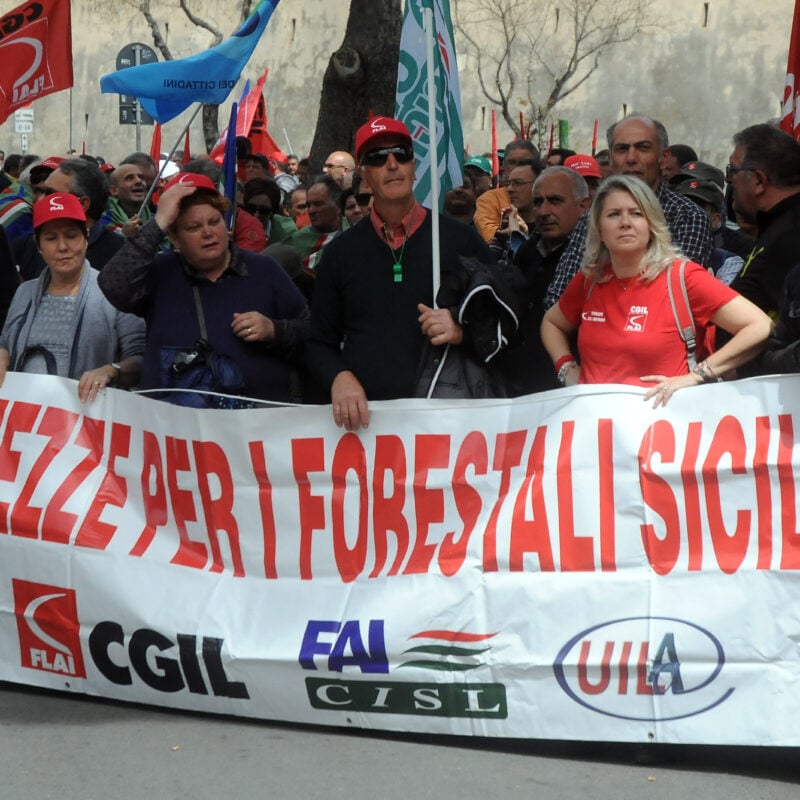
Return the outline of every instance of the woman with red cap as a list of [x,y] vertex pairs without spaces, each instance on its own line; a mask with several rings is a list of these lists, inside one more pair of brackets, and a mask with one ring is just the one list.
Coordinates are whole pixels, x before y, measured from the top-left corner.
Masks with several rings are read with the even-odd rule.
[[100,390],[108,386],[131,387],[138,382],[142,354],[144,350],[144,323],[132,315],[119,312],[105,299],[97,283],[97,273],[86,259],[88,236],[85,212],[79,199],[71,194],[56,193],[45,196],[36,202],[33,209],[34,234],[37,246],[48,267],[36,279],[23,283],[15,294],[0,336],[0,385],[8,370],[32,373],[53,374],[78,380],[78,393],[82,402],[92,401]]
[[[199,407],[240,407],[256,400],[288,402],[292,398],[291,367],[299,357],[308,330],[308,311],[305,299],[276,260],[241,249],[231,241],[224,217],[230,205],[207,176],[182,172],[168,184],[159,201],[156,215],[117,253],[100,274],[100,287],[115,307],[145,318],[147,335],[140,387],[174,403]],[[174,247],[168,254],[158,250],[165,233]],[[248,399],[221,399],[231,395]]]

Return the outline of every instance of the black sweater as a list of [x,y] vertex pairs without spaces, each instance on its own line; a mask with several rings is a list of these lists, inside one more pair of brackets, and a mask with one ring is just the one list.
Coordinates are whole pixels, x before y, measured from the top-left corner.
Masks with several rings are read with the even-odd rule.
[[[348,230],[326,246],[318,269],[312,305],[311,338],[306,347],[306,359],[309,372],[328,393],[337,374],[344,370],[351,370],[361,383],[370,401],[413,396],[424,338],[418,319],[417,303],[433,306],[431,216],[429,212],[422,225],[406,242],[402,255],[402,282],[394,282],[392,251],[367,218]],[[454,308],[460,301],[453,277],[458,271],[459,255],[475,257],[485,263],[492,263],[492,257],[485,243],[473,229],[443,216],[440,221],[441,285],[438,298],[440,307]]]

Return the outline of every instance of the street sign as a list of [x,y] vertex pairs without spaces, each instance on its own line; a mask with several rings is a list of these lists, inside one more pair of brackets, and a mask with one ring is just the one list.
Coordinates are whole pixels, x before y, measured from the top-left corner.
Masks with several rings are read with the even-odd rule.
[[[142,43],[130,43],[122,48],[117,55],[116,64],[118,70],[158,61],[158,56],[152,48]],[[137,125],[135,124],[154,125],[154,119],[143,110],[135,97],[127,95],[119,95],[119,124],[124,124]]]
[[15,119],[15,132],[18,133],[28,134],[33,133],[33,122],[24,121],[20,121]]
[[23,109],[19,109],[14,112],[15,121],[23,121],[34,122],[34,112],[33,108],[25,108]]

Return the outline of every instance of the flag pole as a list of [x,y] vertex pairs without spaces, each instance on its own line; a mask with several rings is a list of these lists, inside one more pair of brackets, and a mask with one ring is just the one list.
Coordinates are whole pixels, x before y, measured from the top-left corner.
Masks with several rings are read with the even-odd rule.
[[202,107],[203,103],[198,103],[197,107],[191,117],[173,146],[167,158],[161,166],[157,161],[158,170],[157,174],[145,197],[141,206],[138,212],[140,218],[150,200],[156,188],[164,170],[181,143],[184,139],[185,135]]
[[436,91],[434,69],[434,20],[432,7],[428,6],[423,9],[426,37],[427,85],[428,101],[429,158],[431,166],[431,203],[432,225],[432,266],[433,288],[433,304],[435,308],[441,279],[440,275],[439,226],[439,202],[440,188],[436,117]]
[[499,165],[498,140],[497,127],[496,108],[491,109],[491,136],[492,158],[492,187],[496,189],[499,184],[499,174],[500,170]]

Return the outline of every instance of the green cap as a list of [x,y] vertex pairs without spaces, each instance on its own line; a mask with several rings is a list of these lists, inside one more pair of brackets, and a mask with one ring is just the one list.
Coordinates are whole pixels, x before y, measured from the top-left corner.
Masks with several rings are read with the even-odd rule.
[[483,156],[473,156],[464,163],[464,166],[473,166],[479,169],[486,174],[492,176],[492,169],[491,164],[487,158]]

